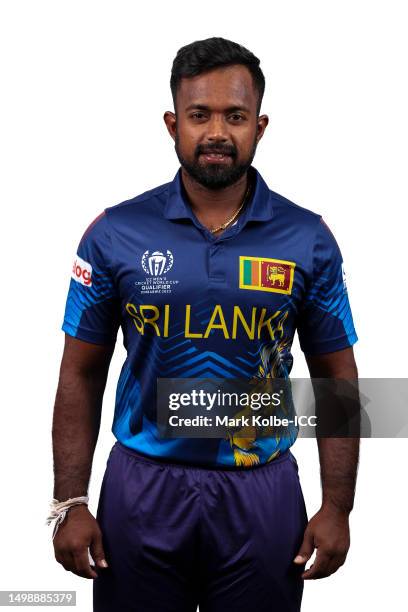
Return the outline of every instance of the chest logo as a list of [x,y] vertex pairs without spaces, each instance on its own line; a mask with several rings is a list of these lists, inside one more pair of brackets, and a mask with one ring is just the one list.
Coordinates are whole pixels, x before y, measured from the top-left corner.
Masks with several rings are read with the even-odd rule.
[[143,255],[141,261],[142,267],[144,271],[147,275],[155,276],[160,276],[166,273],[172,268],[174,260],[172,252],[169,250],[166,251],[166,255],[159,251],[155,251],[149,256],[149,250],[146,250]]
[[242,289],[266,291],[284,294],[291,294],[296,263],[288,261],[276,259],[245,256],[239,256],[239,287]]

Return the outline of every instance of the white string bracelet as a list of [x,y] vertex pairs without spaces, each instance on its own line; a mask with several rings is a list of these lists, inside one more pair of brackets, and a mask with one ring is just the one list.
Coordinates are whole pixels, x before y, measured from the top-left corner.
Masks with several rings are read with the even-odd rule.
[[70,498],[64,501],[59,502],[56,498],[53,499],[50,505],[50,513],[46,520],[46,525],[50,525],[53,520],[55,521],[52,537],[53,540],[57,532],[60,524],[64,521],[66,515],[69,509],[74,506],[83,504],[87,505],[89,501],[89,496],[79,496],[81,497]]

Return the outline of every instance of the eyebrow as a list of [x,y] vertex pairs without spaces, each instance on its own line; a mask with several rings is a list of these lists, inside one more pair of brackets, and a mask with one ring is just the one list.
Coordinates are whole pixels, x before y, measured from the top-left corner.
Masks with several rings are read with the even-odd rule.
[[[209,106],[201,104],[192,104],[185,108],[185,111],[193,110],[201,110],[210,111],[211,109]],[[235,105],[226,109],[225,108],[225,112],[229,112],[239,111],[250,112],[250,109],[244,106],[241,106]]]

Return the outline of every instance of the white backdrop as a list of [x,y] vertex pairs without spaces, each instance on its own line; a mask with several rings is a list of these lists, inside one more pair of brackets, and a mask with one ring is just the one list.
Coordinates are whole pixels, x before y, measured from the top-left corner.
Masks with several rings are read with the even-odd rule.
[[[271,188],[299,204],[324,215],[343,252],[352,309],[359,340],[354,349],[361,377],[406,377],[406,211],[408,190],[406,179],[408,127],[406,4],[397,0],[286,1],[220,3],[108,1],[10,0],[1,3],[0,25],[1,83],[1,175],[3,290],[1,304],[3,374],[0,440],[1,490],[0,521],[0,589],[76,589],[79,611],[91,610],[91,582],[64,571],[54,560],[50,530],[43,525],[52,491],[51,419],[63,341],[61,326],[73,255],[85,227],[105,208],[172,179],[179,165],[161,116],[172,108],[169,84],[171,63],[179,47],[197,39],[220,35],[244,44],[260,58],[267,82],[262,111],[271,117],[254,162]],[[331,578],[305,583],[303,612],[358,610],[406,610],[406,488],[407,440],[363,440],[355,508],[351,518],[352,544],[346,564]],[[111,431],[115,385],[125,353],[119,340],[110,371],[90,490],[91,510],[95,510],[106,459],[114,440]],[[316,441],[300,439],[292,449],[300,464],[300,475],[310,517],[321,504]],[[296,341],[292,376],[308,376],[306,364]]]

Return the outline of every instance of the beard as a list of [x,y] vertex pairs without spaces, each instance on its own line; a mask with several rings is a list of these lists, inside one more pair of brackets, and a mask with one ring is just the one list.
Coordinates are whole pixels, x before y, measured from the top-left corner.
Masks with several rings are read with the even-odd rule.
[[[222,145],[217,143],[205,145],[197,145],[194,154],[194,160],[190,161],[184,158],[180,151],[180,145],[178,133],[176,133],[175,144],[175,150],[178,158],[181,165],[190,176],[201,185],[206,188],[212,190],[216,190],[225,188],[237,182],[247,171],[250,167],[254,158],[257,146],[256,136],[250,153],[246,159],[236,164],[237,154],[236,146],[231,145]],[[203,152],[209,153],[213,150],[231,156],[232,163],[227,164],[223,163],[218,164],[214,163],[200,164],[199,157]]]

